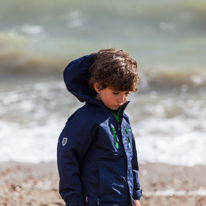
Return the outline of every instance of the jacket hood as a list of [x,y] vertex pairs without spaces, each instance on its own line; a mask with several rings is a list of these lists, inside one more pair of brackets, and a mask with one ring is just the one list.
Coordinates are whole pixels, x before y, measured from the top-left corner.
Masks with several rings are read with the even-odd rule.
[[[91,74],[89,71],[90,67],[92,66],[95,61],[96,52],[95,54],[86,55],[70,62],[65,69],[63,74],[65,85],[66,83],[67,90],[71,93],[81,102],[87,102],[92,104],[96,104],[104,108],[106,107],[103,102],[93,97],[97,96],[96,95],[96,91],[90,87],[89,82],[90,76],[91,78]],[[121,110],[122,114],[129,102],[128,100],[123,106]]]
[[72,93],[80,102],[93,102],[97,100],[93,97],[92,98],[93,93],[91,88],[88,82],[89,82],[89,78],[91,77],[89,70],[93,63],[94,63],[96,54],[90,54],[92,55],[87,55],[79,58],[70,62],[66,68],[65,68],[63,76],[64,77],[64,81],[66,85],[68,91]]

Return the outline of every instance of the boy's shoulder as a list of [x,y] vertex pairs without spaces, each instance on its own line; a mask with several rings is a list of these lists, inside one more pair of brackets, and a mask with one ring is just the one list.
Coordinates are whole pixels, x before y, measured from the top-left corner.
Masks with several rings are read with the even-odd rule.
[[79,108],[69,117],[68,121],[71,121],[72,119],[77,120],[80,122],[88,122],[92,124],[92,122],[96,122],[94,121],[98,119],[99,118],[97,117],[102,115],[99,115],[98,111],[95,106],[93,106],[89,104],[85,104],[85,105]]
[[95,124],[94,112],[91,109],[84,105],[75,111],[68,119],[65,126],[65,131],[70,132],[68,131],[74,130],[81,133],[84,131],[91,130]]
[[94,115],[98,113],[97,111],[97,107],[96,106],[92,104],[87,103],[78,109],[79,111],[79,112],[87,114],[88,118],[89,118]]
[[128,124],[130,124],[129,116],[125,113],[123,113],[123,117],[124,117]]
[[92,115],[93,116],[95,114],[95,110],[91,107],[86,104],[85,105],[79,108],[71,115],[69,119],[73,116],[84,116],[84,119],[90,119]]

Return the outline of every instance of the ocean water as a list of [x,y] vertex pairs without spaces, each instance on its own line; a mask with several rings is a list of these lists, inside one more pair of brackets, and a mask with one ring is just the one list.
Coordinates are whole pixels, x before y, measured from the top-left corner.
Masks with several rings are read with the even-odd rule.
[[138,67],[140,78],[139,91],[130,96],[130,103],[125,113],[129,114],[136,140],[139,162],[161,162],[170,164],[185,165],[206,164],[206,55],[206,0],[193,1],[173,0],[141,1],[127,0],[111,1],[107,0],[99,2],[94,0],[82,1],[66,0],[62,1],[52,0],[48,1],[0,0],[0,137],[0,161],[7,161],[11,160],[29,162],[51,161],[56,160],[56,146],[59,135],[67,119],[78,107],[83,106],[73,96],[68,93],[62,79],[62,73],[65,67],[70,61],[83,55],[98,51],[99,49],[111,47],[122,48],[129,52],[138,62]]

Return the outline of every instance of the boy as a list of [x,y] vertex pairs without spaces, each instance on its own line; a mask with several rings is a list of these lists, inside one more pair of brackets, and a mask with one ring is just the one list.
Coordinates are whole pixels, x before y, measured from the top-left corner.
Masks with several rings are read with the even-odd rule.
[[77,110],[68,120],[59,138],[57,153],[58,168],[60,177],[60,186],[59,191],[67,206],[94,206],[98,205],[103,206],[140,206],[140,200],[142,193],[138,179],[138,167],[137,156],[134,137],[130,125],[128,117],[124,112],[124,110],[128,104],[127,100],[129,93],[137,91],[137,84],[139,80],[137,70],[137,62],[129,56],[129,54],[123,50],[109,49],[105,49],[93,54],[85,56],[71,62],[66,68],[64,72],[64,80],[68,90],[82,102],[86,102],[84,106]]

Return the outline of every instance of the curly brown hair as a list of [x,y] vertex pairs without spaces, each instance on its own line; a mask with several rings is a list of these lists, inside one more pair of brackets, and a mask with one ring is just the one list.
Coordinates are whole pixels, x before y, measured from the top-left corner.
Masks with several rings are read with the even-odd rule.
[[126,91],[135,92],[139,89],[137,89],[137,85],[139,81],[139,78],[137,70],[137,61],[131,57],[129,55],[127,52],[121,49],[116,49],[110,48],[112,49],[105,49],[99,50],[96,54],[94,63],[90,68],[91,78],[90,76],[89,83],[90,85],[93,89],[93,84],[97,82],[98,88],[100,90],[107,88],[113,89],[115,91]]

